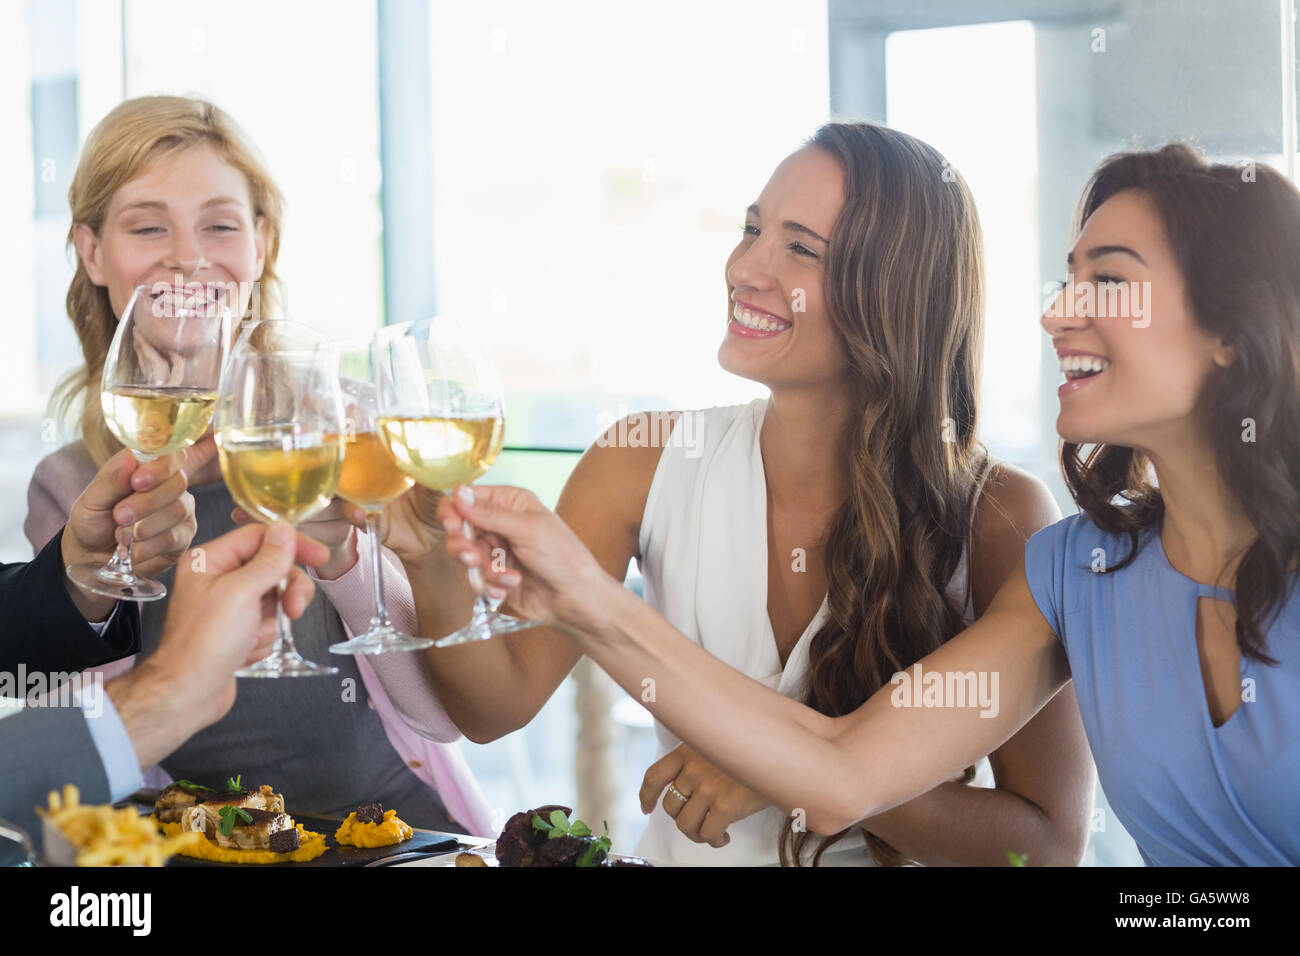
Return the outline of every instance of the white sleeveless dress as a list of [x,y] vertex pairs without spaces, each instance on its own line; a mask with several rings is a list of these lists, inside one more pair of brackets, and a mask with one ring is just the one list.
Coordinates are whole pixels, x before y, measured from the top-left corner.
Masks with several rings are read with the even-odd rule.
[[[677,630],[732,667],[787,696],[801,700],[806,690],[809,644],[828,614],[826,598],[782,667],[767,611],[768,551],[766,485],[758,436],[768,400],[758,399],[748,404],[688,412],[691,422],[679,421],[661,456],[645,505],[639,536],[639,566],[644,579],[645,597]],[[778,865],[778,840],[787,815],[773,807],[731,825],[729,845],[715,848],[688,840],[662,808],[662,797],[635,852],[648,858],[694,865]],[[871,865],[861,830],[856,828],[823,857],[823,865]],[[946,591],[957,606],[964,606],[967,624],[975,617],[967,595],[967,561],[964,553]],[[682,742],[656,720],[660,757]],[[977,765],[976,786],[995,785],[987,757]]]

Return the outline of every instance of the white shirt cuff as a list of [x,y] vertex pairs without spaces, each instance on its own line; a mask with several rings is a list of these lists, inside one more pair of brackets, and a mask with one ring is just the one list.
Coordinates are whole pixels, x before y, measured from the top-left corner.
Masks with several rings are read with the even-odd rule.
[[143,780],[138,758],[128,733],[101,680],[96,680],[73,692],[73,701],[82,708],[92,740],[100,757],[107,779],[111,803],[128,797],[142,786]]

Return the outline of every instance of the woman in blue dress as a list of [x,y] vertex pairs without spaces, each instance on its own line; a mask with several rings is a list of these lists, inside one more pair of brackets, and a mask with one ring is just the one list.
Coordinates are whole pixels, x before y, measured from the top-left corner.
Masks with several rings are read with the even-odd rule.
[[1042,317],[1066,378],[1059,390],[1063,469],[1080,513],[1038,532],[984,616],[844,717],[827,717],[732,670],[686,639],[600,568],[569,530],[524,490],[503,487],[468,489],[440,504],[439,518],[450,528],[463,517],[488,533],[477,545],[448,534],[448,551],[488,568],[490,547],[507,545],[515,570],[488,572],[488,579],[517,612],[564,631],[669,728],[719,768],[789,812],[794,825],[829,834],[926,791],[1005,742],[1073,677],[1085,729],[1108,800],[1150,865],[1280,865],[1300,863],[1300,590],[1300,192],[1273,169],[1207,164],[1185,146],[1113,156],[1098,169],[1085,191],[1065,288]]

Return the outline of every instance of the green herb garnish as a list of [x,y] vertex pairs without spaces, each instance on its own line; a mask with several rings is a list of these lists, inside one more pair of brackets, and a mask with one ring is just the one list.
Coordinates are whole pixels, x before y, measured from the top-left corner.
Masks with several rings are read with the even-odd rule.
[[228,792],[233,792],[242,791],[242,773],[227,779],[226,790]]
[[607,854],[612,846],[606,821],[603,837],[591,839],[592,832],[589,826],[577,818],[570,822],[564,812],[557,809],[550,814],[550,822],[544,820],[535,813],[530,822],[533,829],[546,834],[548,840],[566,836],[589,840],[588,845],[575,866],[586,867],[600,865],[594,861],[601,849]]
[[1004,852],[1009,861],[1011,866],[1020,867],[1026,867],[1028,864],[1028,856],[1008,850]]
[[189,789],[208,791],[212,792],[213,788],[198,784],[191,781],[182,779],[173,782],[178,786]]
[[533,829],[547,834],[547,839],[553,839],[564,836],[585,837],[591,834],[590,828],[580,820],[575,819],[571,824],[563,810],[556,809],[551,812],[549,822],[545,821],[538,815],[534,814],[531,823]]
[[[609,835],[607,821],[604,825],[604,834],[599,838],[591,841],[583,855],[575,865],[579,867],[590,867],[599,865],[595,860],[599,852],[603,850],[607,856],[610,851],[612,844]],[[591,831],[584,826],[588,836]]]
[[219,811],[222,821],[219,829],[222,836],[230,836],[236,824],[237,819],[248,825],[253,822],[252,816],[243,809],[227,804]]

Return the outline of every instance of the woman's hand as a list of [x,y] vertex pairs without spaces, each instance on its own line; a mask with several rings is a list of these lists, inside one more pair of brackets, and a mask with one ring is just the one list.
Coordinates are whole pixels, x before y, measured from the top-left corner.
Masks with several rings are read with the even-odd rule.
[[[188,490],[188,475],[204,467],[216,454],[215,443],[209,437],[181,451],[146,463],[138,463],[129,449],[121,451],[108,460],[73,505],[61,539],[64,564],[105,563],[128,534],[133,533],[132,562],[137,573],[153,577],[175,564],[191,543],[196,530],[194,501]],[[97,597],[72,586],[70,592],[76,605],[89,620],[102,620],[112,610],[113,600]]]
[[[316,575],[319,579],[329,581],[335,580],[352,569],[358,559],[354,526],[345,518],[345,508],[349,507],[348,503],[336,497],[327,508],[297,526],[297,531],[322,544],[329,549],[328,559],[316,569]],[[237,525],[246,525],[257,521],[240,507],[236,507],[230,515]]]
[[[404,561],[416,561],[443,547],[444,532],[438,513],[438,505],[444,497],[441,492],[432,491],[417,484],[386,506],[380,522],[383,545]],[[344,516],[356,527],[366,529],[366,515],[364,509],[354,504],[346,504]]]
[[[647,768],[640,791],[642,813],[651,813],[661,791],[663,807],[682,833],[693,841],[719,848],[731,842],[727,829],[732,823],[750,816],[770,805],[765,799],[721,771],[684,743]],[[669,784],[684,796],[684,800],[668,788]]]
[[[443,526],[446,552],[468,566],[481,568],[489,595],[506,598],[520,616],[549,626],[583,631],[599,626],[592,617],[601,590],[609,585],[623,587],[605,572],[578,538],[558,516],[543,506],[530,491],[510,486],[464,486],[438,504],[437,515]],[[464,537],[460,530],[467,519],[477,531],[474,541]]]

